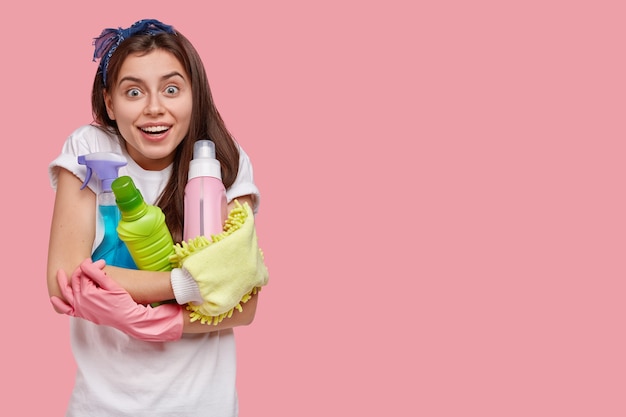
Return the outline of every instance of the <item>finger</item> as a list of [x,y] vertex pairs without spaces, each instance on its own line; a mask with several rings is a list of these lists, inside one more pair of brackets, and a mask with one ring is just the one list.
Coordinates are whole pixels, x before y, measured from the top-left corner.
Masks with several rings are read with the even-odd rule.
[[[72,291],[75,296],[80,294],[81,288],[80,275],[81,277],[82,272],[80,266],[76,268],[72,274],[70,283],[72,290]],[[74,303],[71,304],[74,305]]]
[[105,273],[102,269],[98,267],[98,263],[84,261],[80,267],[83,273],[89,277],[93,282],[102,288],[106,290],[117,290],[121,287]]
[[100,287],[92,280],[92,278],[81,270],[81,274],[77,278],[77,280],[80,280],[80,287],[81,295],[84,296],[89,297],[90,295],[100,291]]
[[106,261],[104,259],[100,259],[98,260],[93,262],[93,265],[99,268],[99,269],[103,269],[106,265]]
[[74,316],[74,310],[71,305],[67,304],[66,302],[55,296],[50,296],[50,300],[55,309],[59,312],[70,316]]
[[68,284],[68,278],[64,270],[60,269],[57,273],[57,281],[59,285],[59,288],[62,294],[65,299],[70,305],[74,305],[74,300],[73,293],[71,288]]
[[90,270],[94,271],[99,270],[101,271],[104,268],[105,262],[104,260],[100,259],[96,261],[93,261],[89,258],[85,258],[81,263],[79,267],[84,273],[86,270]]

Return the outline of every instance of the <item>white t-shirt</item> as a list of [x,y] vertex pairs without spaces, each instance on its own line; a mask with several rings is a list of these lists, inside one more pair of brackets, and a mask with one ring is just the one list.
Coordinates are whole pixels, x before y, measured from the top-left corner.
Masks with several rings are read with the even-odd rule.
[[[70,318],[71,345],[77,366],[75,383],[66,417],[179,416],[238,416],[238,405],[236,387],[236,357],[234,333],[230,330],[194,335],[185,334],[179,341],[156,343],[137,340],[114,328],[98,325],[79,318]],[[170,176],[171,166],[162,171],[147,171],[138,166],[126,152],[116,135],[109,134],[94,126],[88,125],[79,128],[68,137],[60,154],[49,166],[50,183],[56,189],[59,168],[64,168],[73,173],[83,182],[86,175],[86,167],[77,163],[77,156],[97,152],[113,152],[123,155],[129,163],[119,169],[119,175],[129,175],[148,204],[154,204]],[[239,147],[240,154],[239,171],[235,182],[227,191],[228,201],[243,195],[253,195],[255,212],[259,202],[259,191],[254,183],[252,166],[246,153]],[[103,238],[102,221],[96,223],[96,238],[93,245],[94,250]],[[101,190],[99,181],[94,174],[87,186],[97,194]]]

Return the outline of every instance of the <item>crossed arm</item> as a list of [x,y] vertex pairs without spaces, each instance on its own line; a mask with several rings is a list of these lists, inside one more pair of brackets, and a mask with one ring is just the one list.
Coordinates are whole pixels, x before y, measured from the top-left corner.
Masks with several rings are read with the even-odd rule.
[[[82,182],[67,170],[60,168],[50,234],[47,270],[48,295],[63,298],[57,280],[57,272],[62,269],[69,277],[82,261],[90,256],[95,235],[96,213],[96,195],[89,190],[80,190]],[[126,290],[137,303],[144,304],[175,298],[171,285],[169,272],[140,271],[110,266],[105,266],[105,273]],[[198,321],[191,322],[185,309],[180,313],[185,315],[183,333],[204,333],[251,324],[255,315],[259,295],[255,295],[245,304],[242,313],[236,310],[230,318],[226,318],[216,325],[203,324]],[[242,203],[246,201],[252,204],[250,195],[237,198]]]

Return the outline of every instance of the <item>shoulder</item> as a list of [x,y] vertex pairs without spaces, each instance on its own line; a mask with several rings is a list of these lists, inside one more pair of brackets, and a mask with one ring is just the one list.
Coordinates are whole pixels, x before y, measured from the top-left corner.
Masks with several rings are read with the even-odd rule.
[[252,208],[255,213],[257,212],[260,201],[260,192],[254,180],[254,172],[250,158],[241,145],[237,144],[239,151],[239,165],[237,177],[232,185],[226,190],[227,200],[230,202],[237,197],[246,196],[251,196],[253,203]]
[[94,125],[85,125],[78,128],[71,133],[67,139],[62,152],[68,152],[76,155],[94,152],[120,152],[120,143],[117,135],[102,128]]
[[240,144],[237,143],[237,145],[239,153],[239,170],[252,171],[252,164],[251,160],[249,156]]
[[[120,154],[122,153],[120,142],[116,135],[103,129],[93,125],[85,125],[74,130],[66,139],[58,156],[49,164],[48,168],[51,185],[56,188],[58,177],[59,169],[63,168],[69,171],[83,181],[86,176],[86,167],[77,163],[77,156],[98,152],[112,152]],[[96,189],[97,181],[92,177],[89,188]]]

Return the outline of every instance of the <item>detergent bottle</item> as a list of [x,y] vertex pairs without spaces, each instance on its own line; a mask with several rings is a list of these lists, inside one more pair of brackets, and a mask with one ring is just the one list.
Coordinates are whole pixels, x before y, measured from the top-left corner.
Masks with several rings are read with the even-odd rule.
[[102,241],[92,254],[92,260],[104,259],[107,264],[125,268],[138,269],[123,241],[118,237],[117,228],[120,217],[120,213],[115,201],[115,197],[111,188],[111,184],[118,176],[118,169],[128,163],[122,155],[110,152],[96,152],[89,154],[78,156],[78,163],[86,166],[87,171],[85,180],[80,189],[85,189],[94,171],[100,181],[101,190],[97,197],[99,216],[98,220],[103,222],[104,237]]
[[198,140],[194,145],[194,151],[193,158],[190,162],[187,184],[185,188],[184,201],[184,218],[183,237],[185,241],[201,236],[210,237],[221,233],[227,216],[227,205],[225,188],[222,182],[220,162],[215,158],[215,144],[210,140]]
[[145,202],[141,193],[136,187],[131,177],[127,176],[120,176],[112,182],[111,187],[115,196],[117,205],[121,213],[121,218],[117,227],[117,232],[121,240],[124,241],[137,267],[142,270],[159,271],[171,271],[170,256],[175,253],[173,240],[165,221],[165,215],[158,206],[150,205]]

